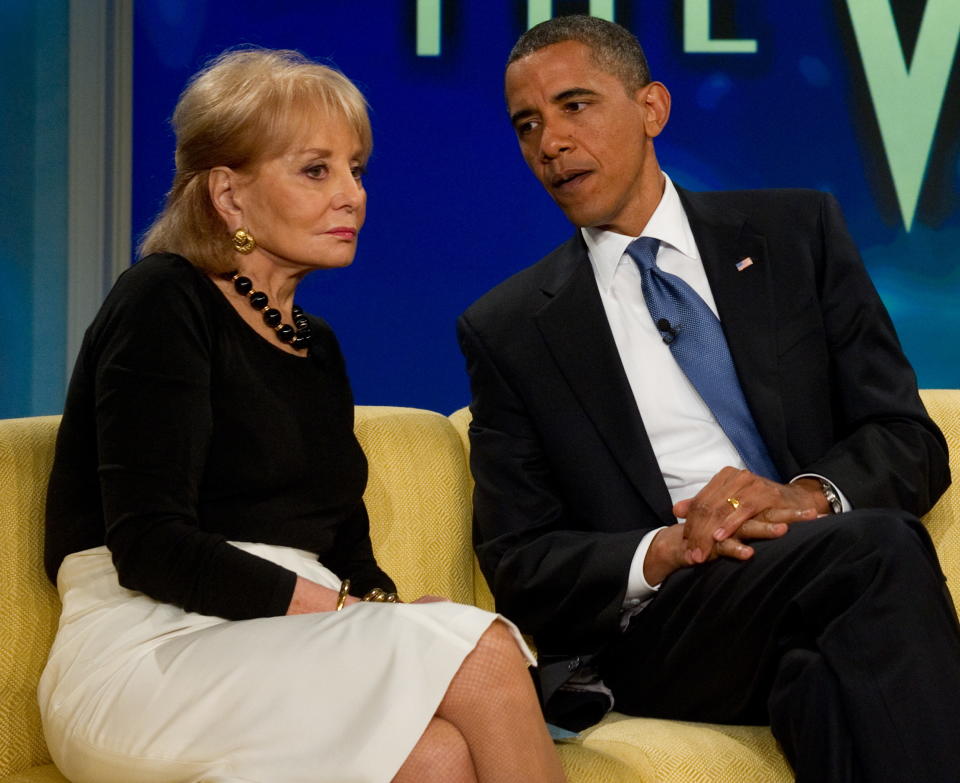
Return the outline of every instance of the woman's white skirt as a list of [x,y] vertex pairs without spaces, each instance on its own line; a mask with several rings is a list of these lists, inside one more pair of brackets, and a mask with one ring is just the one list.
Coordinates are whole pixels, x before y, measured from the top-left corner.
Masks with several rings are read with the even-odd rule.
[[[455,672],[497,615],[457,603],[397,604],[358,603],[336,612],[235,621],[187,612],[120,586],[108,549],[102,546],[66,557],[57,577],[63,607],[58,633],[37,691],[48,748],[56,765],[74,783],[368,783],[385,783],[393,778],[432,718]],[[341,581],[308,551],[260,544],[233,544],[335,590]],[[507,621],[527,659],[534,660],[514,627]]]

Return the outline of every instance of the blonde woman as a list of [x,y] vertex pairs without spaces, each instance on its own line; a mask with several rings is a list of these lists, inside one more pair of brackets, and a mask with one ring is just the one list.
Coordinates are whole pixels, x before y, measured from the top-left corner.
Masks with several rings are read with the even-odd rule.
[[176,175],[165,209],[143,240],[141,260],[120,278],[87,333],[70,385],[48,495],[46,564],[64,602],[60,626],[38,693],[49,749],[59,769],[74,783],[165,781],[254,781],[278,783],[329,781],[561,781],[563,777],[526,670],[531,657],[511,623],[475,608],[427,598],[395,604],[395,586],[373,558],[363,500],[367,463],[353,435],[353,402],[336,339],[327,324],[294,306],[295,289],[308,272],[351,264],[366,211],[362,174],[372,145],[364,98],[343,75],[288,51],[244,50],[224,54],[191,79],[175,110]]

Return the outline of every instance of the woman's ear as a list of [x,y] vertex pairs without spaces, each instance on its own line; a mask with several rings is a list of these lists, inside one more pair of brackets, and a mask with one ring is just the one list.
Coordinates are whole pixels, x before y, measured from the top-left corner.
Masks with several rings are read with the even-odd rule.
[[230,231],[233,231],[244,226],[243,213],[238,192],[239,174],[231,168],[223,166],[218,166],[210,170],[208,177],[208,191],[212,204]]

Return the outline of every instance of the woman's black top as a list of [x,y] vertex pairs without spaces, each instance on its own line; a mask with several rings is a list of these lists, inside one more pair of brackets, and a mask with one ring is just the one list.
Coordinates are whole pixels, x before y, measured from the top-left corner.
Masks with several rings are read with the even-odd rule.
[[325,566],[352,581],[355,594],[376,586],[393,591],[394,585],[374,562],[362,496],[367,476],[367,463],[353,432],[353,401],[338,343],[327,323],[312,317],[313,342],[306,357],[290,355],[252,330],[208,277],[180,256],[159,253],[145,258],[121,275],[85,336],[70,383],[47,496],[45,566],[52,581],[67,554],[107,544],[123,586],[190,611],[236,619],[285,614],[296,581],[295,573],[227,544],[231,540],[284,545],[314,552]]

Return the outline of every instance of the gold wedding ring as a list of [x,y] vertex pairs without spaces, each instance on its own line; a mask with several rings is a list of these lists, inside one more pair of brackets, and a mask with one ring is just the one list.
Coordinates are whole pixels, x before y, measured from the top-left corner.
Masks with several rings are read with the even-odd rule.
[[726,502],[730,504],[735,511],[739,508],[741,504],[739,499],[735,497],[726,498]]

